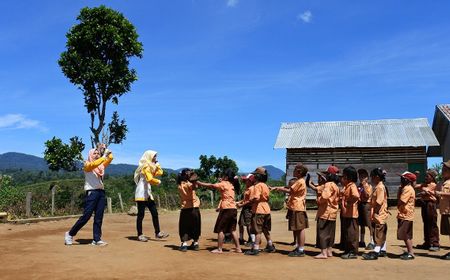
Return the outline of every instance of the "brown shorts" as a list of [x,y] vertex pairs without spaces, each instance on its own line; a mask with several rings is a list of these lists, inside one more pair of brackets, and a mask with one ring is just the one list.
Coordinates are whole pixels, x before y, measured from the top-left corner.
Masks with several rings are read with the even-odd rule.
[[413,221],[404,220],[398,219],[398,223],[397,238],[399,240],[412,240],[413,238]]
[[226,233],[230,233],[236,230],[237,218],[237,209],[221,209],[218,216],[214,229],[214,233],[218,233],[221,232]]
[[384,224],[372,223],[373,233],[373,237],[375,245],[379,246],[383,246],[386,241],[387,231],[387,224]]
[[251,225],[252,217],[251,206],[249,207],[244,206],[241,210],[238,223],[240,227],[241,226],[249,226]]
[[321,219],[319,219],[317,223],[318,237],[317,246],[321,249],[325,249],[329,248],[333,246],[335,241],[335,237],[336,221]]
[[343,242],[344,242],[341,249],[345,252],[352,252],[356,254],[358,253],[359,233],[359,228],[357,218],[349,218],[343,217],[341,218],[342,230],[341,235],[343,235]]
[[309,227],[308,224],[308,218],[306,212],[302,211],[292,211],[292,213],[290,217],[289,218],[289,230],[292,231],[297,231],[305,229]]
[[269,214],[254,214],[252,218],[252,221],[250,231],[253,234],[258,234],[263,232],[264,231],[270,231],[271,229],[271,215]]
[[371,220],[370,216],[371,212],[371,208],[370,204],[366,202],[361,202],[363,203],[358,204],[358,224],[362,227],[371,227]]
[[180,240],[183,242],[187,241],[191,239],[198,240],[201,233],[201,217],[199,208],[187,208],[185,209],[181,209],[180,213],[179,224],[179,230]]
[[441,223],[440,227],[441,235],[449,235],[450,237],[450,215],[441,215]]

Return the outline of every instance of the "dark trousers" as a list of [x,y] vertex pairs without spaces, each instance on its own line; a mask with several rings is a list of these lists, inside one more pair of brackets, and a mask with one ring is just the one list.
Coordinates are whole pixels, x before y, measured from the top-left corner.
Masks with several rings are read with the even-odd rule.
[[342,217],[341,221],[342,225],[342,231],[343,229],[342,236],[343,234],[344,243],[342,249],[345,253],[350,252],[352,252],[356,254],[358,253],[359,239],[359,232],[358,219],[356,218],[352,218]]
[[439,247],[439,229],[437,223],[437,215],[436,202],[430,201],[423,201],[421,212],[424,225],[423,229],[424,233],[424,245],[429,246],[434,246]]
[[149,199],[146,201],[139,201],[137,202],[138,212],[137,218],[136,225],[138,236],[142,235],[143,234],[142,229],[142,222],[144,218],[145,214],[145,208],[147,207],[151,213],[153,225],[154,226],[155,234],[157,234],[160,232],[160,228],[158,214],[155,202],[153,200]]
[[93,238],[96,242],[101,240],[102,231],[101,227],[102,227],[103,216],[106,203],[106,198],[104,190],[92,190],[86,192],[84,210],[83,214],[74,225],[69,232],[70,236],[75,236],[78,232],[89,220],[94,212],[95,212],[93,227]]

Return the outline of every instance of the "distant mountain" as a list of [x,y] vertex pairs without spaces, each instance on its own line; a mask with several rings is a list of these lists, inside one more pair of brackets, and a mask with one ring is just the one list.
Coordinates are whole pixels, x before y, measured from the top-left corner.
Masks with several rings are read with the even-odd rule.
[[[35,156],[21,153],[11,152],[7,152],[9,153],[0,154],[0,170],[13,170],[36,171],[49,171],[46,161],[42,158]],[[108,168],[107,174],[114,176],[129,175],[133,174],[138,165],[124,164],[110,164]],[[168,173],[177,173],[177,171],[169,168],[163,168]]]
[[280,180],[285,174],[286,173],[282,170],[278,168],[271,165],[265,165],[267,166],[263,166],[267,171],[269,175],[269,178],[273,180]]

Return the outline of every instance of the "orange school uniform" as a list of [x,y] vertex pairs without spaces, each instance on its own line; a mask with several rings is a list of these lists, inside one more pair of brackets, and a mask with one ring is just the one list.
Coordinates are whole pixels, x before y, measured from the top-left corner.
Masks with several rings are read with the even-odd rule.
[[415,196],[415,192],[413,187],[411,185],[407,185],[407,186],[402,187],[399,189],[398,198],[398,213],[397,218],[401,220],[413,221],[414,219]]
[[270,207],[268,202],[269,200],[270,191],[268,187],[265,183],[260,182],[256,184],[253,188],[253,190],[250,196],[250,200],[255,200],[252,205],[252,213],[257,214],[270,214]]
[[349,218],[358,218],[358,202],[360,197],[359,194],[356,184],[352,182],[350,182],[350,183],[346,185],[342,191],[342,195],[341,206],[342,217]]

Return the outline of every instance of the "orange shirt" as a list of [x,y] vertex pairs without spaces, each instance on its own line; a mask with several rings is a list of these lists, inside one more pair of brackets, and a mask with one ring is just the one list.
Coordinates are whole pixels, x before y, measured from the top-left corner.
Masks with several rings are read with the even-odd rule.
[[371,199],[371,206],[373,214],[372,215],[372,221],[378,224],[385,224],[389,214],[388,209],[387,195],[386,188],[383,182],[379,182],[376,186],[372,194]]
[[427,193],[423,193],[421,197],[423,201],[431,201],[436,202],[437,200],[437,198],[434,193],[436,190],[437,184],[433,182],[432,182],[428,184],[425,183],[421,184],[419,190],[424,191],[424,192],[429,191],[433,193],[431,194]]
[[270,214],[270,207],[268,202],[269,200],[270,191],[268,187],[265,183],[259,182],[261,183],[257,183],[253,188],[253,191],[252,191],[249,199],[253,201],[252,208],[252,212],[255,214]]
[[413,221],[414,217],[415,197],[415,193],[414,189],[411,185],[407,185],[407,186],[399,188],[398,199],[398,203],[397,207],[398,209],[398,213],[397,218],[403,220]]
[[213,186],[220,192],[221,196],[221,200],[219,206],[220,209],[236,209],[235,196],[234,186],[228,181],[222,181],[222,182],[214,184]]
[[[450,197],[448,196],[441,196],[441,197],[439,205],[441,215],[450,215]],[[446,193],[450,193],[450,180],[446,180],[443,184],[442,186],[442,190],[441,191]]]
[[357,187],[355,183],[351,182],[352,183],[347,184],[342,191],[341,209],[342,215],[343,217],[348,218],[358,218],[358,207],[357,207],[359,199],[359,193]]
[[183,181],[178,185],[179,195],[180,193],[181,207],[182,209],[191,208],[198,208],[200,205],[200,201],[194,189],[193,190],[193,185],[192,183],[187,181]]
[[242,202],[244,203],[248,203],[250,201],[250,197],[252,192],[254,188],[254,185],[253,185],[249,187],[245,190]]
[[318,203],[318,209],[316,217],[317,218],[328,220],[332,220],[332,221],[336,220],[339,206],[339,189],[334,182],[327,182],[323,187],[323,189],[317,201]]
[[324,190],[325,184],[321,184],[323,185],[318,185],[317,188],[316,193],[317,191],[316,196],[317,196],[316,199],[319,199],[323,190]]
[[306,211],[306,192],[307,192],[305,179],[301,178],[300,178],[290,187],[290,191],[289,196],[287,203],[287,208],[293,211]]
[[362,190],[360,194],[360,201],[363,202],[370,202],[373,190],[371,185],[369,183],[365,182],[364,182],[360,185],[360,189]]

